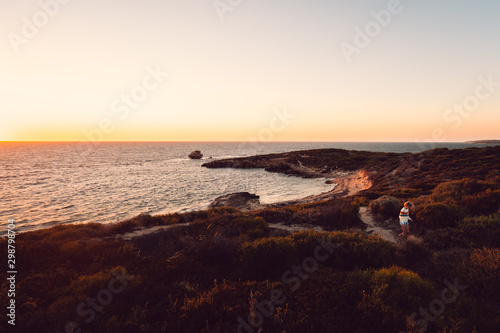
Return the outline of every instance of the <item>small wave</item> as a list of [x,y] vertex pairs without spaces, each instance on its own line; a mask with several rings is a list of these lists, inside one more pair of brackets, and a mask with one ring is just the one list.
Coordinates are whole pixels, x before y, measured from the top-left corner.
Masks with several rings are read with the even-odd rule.
[[0,176],[0,180],[1,179],[17,178],[19,176],[17,175],[6,175],[4,176]]

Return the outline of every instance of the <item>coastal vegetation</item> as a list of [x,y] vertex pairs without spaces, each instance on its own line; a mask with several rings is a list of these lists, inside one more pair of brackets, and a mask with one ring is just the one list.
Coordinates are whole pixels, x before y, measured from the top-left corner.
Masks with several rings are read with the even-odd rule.
[[[258,332],[261,327],[266,332],[499,332],[500,326],[500,146],[459,150],[438,149],[415,154],[396,154],[324,150],[269,155],[212,163],[211,167],[264,167],[272,171],[314,177],[340,171],[366,170],[373,186],[354,195],[317,202],[274,207],[245,212],[229,207],[179,214],[155,215],[143,214],[119,223],[63,225],[18,235],[16,239],[18,279],[16,332]],[[359,206],[368,206],[380,221],[390,219],[397,226],[397,213],[406,199],[413,202],[411,231],[415,235],[397,244],[390,243],[375,235],[368,235],[359,215]],[[302,231],[293,233],[274,227],[278,225],[320,226],[324,231]],[[103,292],[117,287],[109,281],[126,281],[118,293]],[[7,289],[6,270],[2,270],[0,276],[3,291]],[[1,293],[0,304],[6,304],[6,293]],[[2,320],[0,330],[7,332],[7,324]],[[158,231],[152,233],[144,232],[157,227]],[[6,242],[2,239],[0,246],[6,249]]]

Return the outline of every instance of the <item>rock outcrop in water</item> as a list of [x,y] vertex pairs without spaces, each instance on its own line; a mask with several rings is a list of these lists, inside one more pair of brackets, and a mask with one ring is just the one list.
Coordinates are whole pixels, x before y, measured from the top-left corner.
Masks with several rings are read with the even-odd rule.
[[203,155],[200,150],[196,150],[192,152],[188,155],[190,157],[188,158],[195,159],[200,159],[204,156]]

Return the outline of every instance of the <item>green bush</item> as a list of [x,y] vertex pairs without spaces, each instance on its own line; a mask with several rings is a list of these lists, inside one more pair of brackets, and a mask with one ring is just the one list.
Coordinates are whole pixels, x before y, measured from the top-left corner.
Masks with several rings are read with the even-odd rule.
[[377,216],[385,218],[392,217],[397,217],[399,213],[399,202],[396,198],[384,195],[384,196],[370,202],[369,207],[371,212]]
[[262,280],[267,279],[280,279],[283,273],[294,265],[309,257],[314,258],[316,252],[320,251],[321,257],[326,256],[325,260],[317,261],[322,265],[342,270],[372,267],[376,268],[394,264],[396,260],[396,247],[376,236],[366,236],[360,233],[336,232],[325,232],[319,233],[312,231],[296,232],[288,237],[274,238],[266,238],[242,244],[239,261],[241,278]]
[[487,246],[500,247],[500,214],[494,214],[487,216],[469,216],[460,221],[457,226],[466,238],[471,240],[478,247]]
[[270,279],[279,279],[284,272],[291,267],[291,265],[297,261],[297,252],[293,242],[289,237],[283,238],[276,238],[272,237],[270,238],[260,239],[255,241],[242,244],[241,249],[241,255],[240,259],[242,271],[242,277],[259,280]]
[[471,288],[471,292],[479,293],[479,295],[489,303],[500,307],[500,300],[498,296],[500,293],[500,248],[483,249],[477,249],[472,252],[469,257],[464,259],[461,265],[461,275],[465,278],[466,282],[465,283]]
[[402,327],[406,326],[406,318],[422,306],[428,305],[430,301],[438,295],[431,283],[422,279],[419,275],[411,271],[395,266],[381,269],[371,273],[371,288],[363,292],[363,299],[358,306],[359,309],[368,314],[360,319],[368,329],[375,321],[386,332],[397,332]]
[[350,272],[342,272],[331,269],[321,269],[302,282],[300,287],[293,295],[292,301],[288,306],[289,312],[283,317],[284,325],[280,331],[301,332],[397,332],[406,329],[406,318],[421,307],[426,306],[437,294],[432,285],[413,272],[397,267],[391,267],[378,270],[357,270]]
[[281,208],[269,208],[255,213],[255,215],[260,216],[270,223],[299,224],[305,224],[318,225],[330,230],[341,230],[359,227],[363,224],[359,217],[359,205],[363,200],[352,198],[339,198],[328,201],[318,202],[307,204],[294,205]]
[[287,207],[283,207],[285,208],[268,208],[258,212],[257,214],[262,217],[267,221],[270,223],[277,223],[292,224],[294,220],[293,216],[294,214],[292,210]]
[[349,200],[334,200],[316,209],[317,212],[309,223],[321,226],[330,230],[343,230],[351,228],[359,227],[362,223],[359,217],[359,205]]
[[465,216],[467,212],[463,208],[456,205],[450,205],[438,203],[430,203],[432,204],[416,205],[414,209],[414,215],[416,220],[424,223],[428,227],[433,228],[454,227],[457,221]]
[[397,250],[397,254],[401,256],[405,263],[413,265],[419,262],[425,261],[430,257],[432,253],[423,243],[421,239],[411,236],[406,241],[400,244]]
[[488,189],[483,192],[477,194],[465,196],[461,201],[462,205],[468,208],[473,215],[477,215],[495,213],[499,212],[500,204],[500,190],[494,190]]
[[373,267],[383,267],[394,263],[396,247],[394,245],[384,241],[377,236],[366,236],[360,233],[342,232],[325,232],[319,233],[311,231],[296,232],[290,236],[296,247],[300,259],[312,256],[316,248],[325,244],[331,247],[331,252],[327,260],[321,264],[343,270],[349,269]]
[[480,180],[466,178],[458,181],[452,181],[439,184],[434,190],[431,198],[433,202],[454,205],[464,206],[468,211],[474,215],[487,214],[498,212],[500,201],[500,190],[498,189],[499,185],[495,182],[482,181]]
[[252,217],[244,217],[236,220],[236,224],[241,233],[248,236],[253,239],[258,238],[264,237],[268,228],[268,224],[264,218],[260,217],[250,218]]
[[[262,319],[262,327],[271,332],[276,331],[283,331],[277,329],[283,327],[280,323],[279,317],[286,305],[273,305],[271,316],[262,316],[255,304],[271,300],[270,296],[274,291],[283,290],[283,283],[258,282],[252,281],[245,282],[241,281],[234,282],[225,280],[220,282],[216,281],[212,287],[205,291],[195,290],[193,295],[187,295],[180,299],[173,300],[163,315],[156,319],[157,326],[163,327],[146,331],[149,332],[235,332],[241,322],[248,322],[249,318],[257,321],[256,316],[252,316],[252,312],[258,312]],[[154,320],[140,316],[129,318],[127,322],[133,322],[137,328],[135,332],[141,332],[146,323],[150,323]],[[124,326],[124,321],[120,324]]]
[[439,251],[443,251],[452,249],[457,248],[467,248],[471,246],[470,241],[466,237],[460,230],[453,228],[444,228],[427,230],[423,237],[424,242],[426,247],[433,250]]

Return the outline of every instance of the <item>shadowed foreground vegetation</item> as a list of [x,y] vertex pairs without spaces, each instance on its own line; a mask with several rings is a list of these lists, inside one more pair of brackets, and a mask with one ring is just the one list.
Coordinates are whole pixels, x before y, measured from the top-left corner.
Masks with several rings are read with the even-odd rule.
[[[52,228],[18,235],[16,239],[17,267],[16,332],[64,332],[69,322],[78,332],[258,332],[260,327],[266,332],[500,332],[500,215],[499,148],[457,150],[438,150],[411,155],[402,154],[397,161],[391,154],[388,165],[368,164],[374,187],[351,197],[304,205],[296,205],[243,213],[233,208],[223,208],[180,215],[141,216],[113,225],[89,224],[56,226]],[[360,205],[370,205],[372,212],[382,220],[392,218],[395,225],[398,211],[409,198],[416,204],[411,216],[415,221],[410,227],[416,237],[396,245],[365,234],[358,213]],[[310,231],[293,233],[273,228],[274,223],[318,225],[327,230],[321,233]],[[178,225],[171,228],[126,241],[115,236],[158,225]],[[128,278],[118,292],[107,292],[118,288],[117,272]],[[0,274],[2,290],[8,290],[5,269]],[[0,324],[2,332],[10,329],[4,319]],[[7,294],[1,293],[1,304],[7,304]],[[2,239],[0,246],[5,250],[6,242]]]

